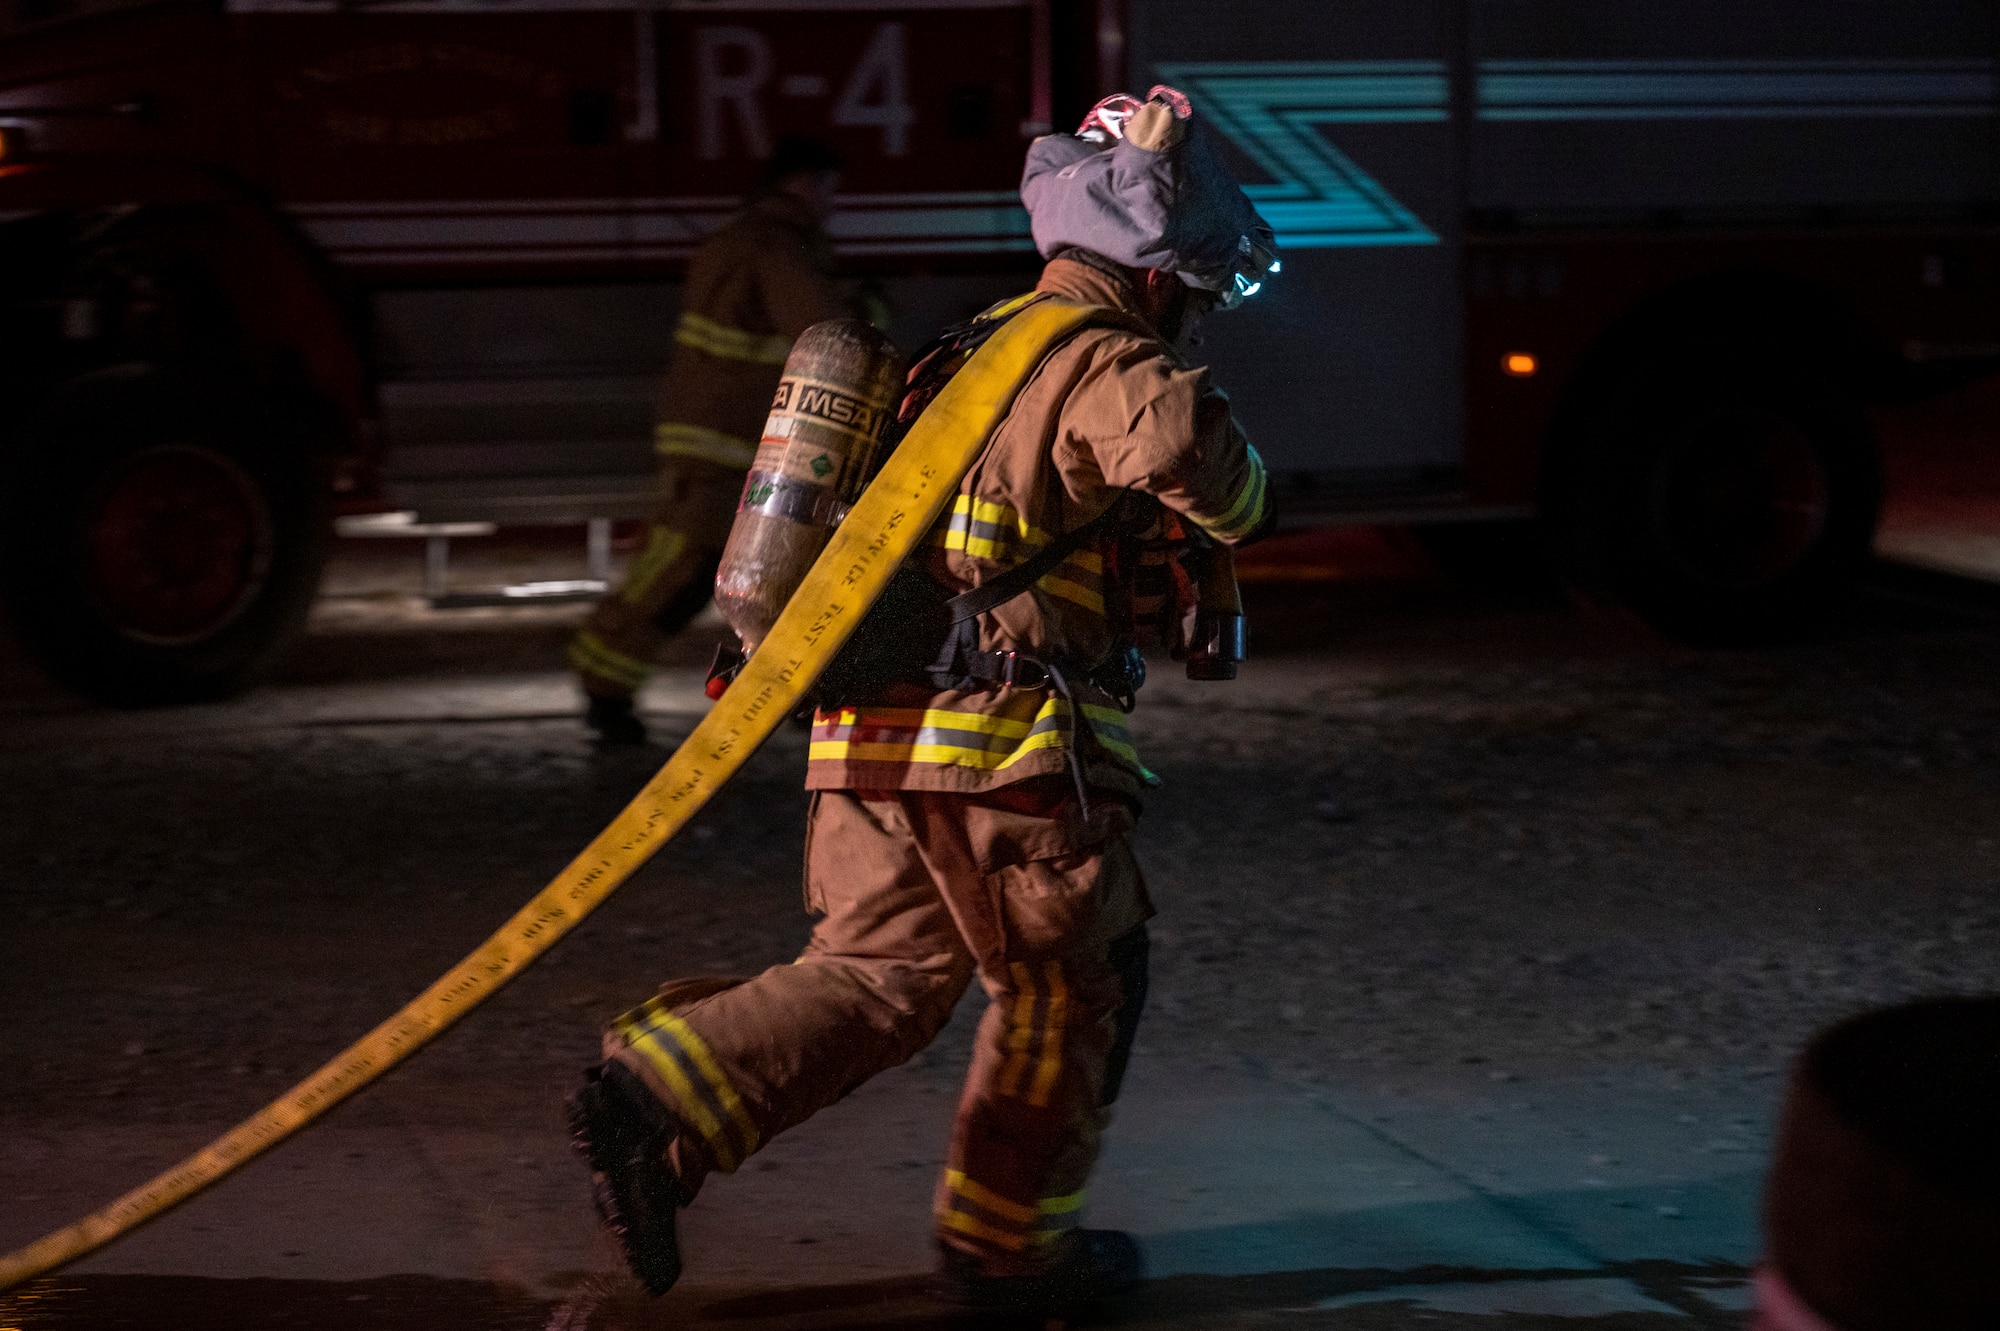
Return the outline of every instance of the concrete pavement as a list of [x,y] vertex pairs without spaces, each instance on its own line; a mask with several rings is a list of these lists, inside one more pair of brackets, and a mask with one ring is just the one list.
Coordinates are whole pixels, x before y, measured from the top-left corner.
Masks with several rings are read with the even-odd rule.
[[[1139,1233],[1154,1276],[1165,1284],[1222,1283],[1236,1312],[1271,1292],[1290,1308],[1602,1318],[1638,1314],[1718,1326],[1747,1304],[1744,1268],[1755,1258],[1755,1198],[1777,1083],[1746,1096],[1740,1078],[1715,1084],[1654,1076],[1511,1077],[1468,1071],[1308,1089],[1239,1069],[1178,1065],[1171,1050],[1142,1045],[1093,1192],[1090,1220]],[[630,1300],[628,1284],[589,1214],[583,1180],[552,1109],[541,1131],[344,1125],[338,1113],[194,1202],[74,1269],[73,1277],[125,1274],[350,1282],[413,1274],[520,1288],[561,1305],[569,1290]],[[762,1289],[917,1288],[930,1263],[927,1211],[953,1104],[958,1057],[983,998],[972,997],[932,1054],[886,1075],[762,1152],[736,1176],[716,1178],[686,1217],[686,1286],[650,1313],[706,1325],[703,1308]],[[200,1143],[206,1129],[47,1127],[13,1139],[0,1169],[0,1242],[10,1245],[107,1198]]]
[[[1766,656],[1673,654],[1592,640],[1567,620],[1510,613],[1479,625],[1448,618],[1257,662],[1234,689],[1156,680],[1136,721],[1168,783],[1148,815],[1144,855],[1161,903],[1155,997],[1093,1194],[1091,1220],[1140,1234],[1156,1278],[1114,1321],[1131,1327],[1724,1326],[1740,1323],[1782,1060],[1808,1030],[1856,1007],[1993,979],[1993,686],[1985,631],[1899,630]],[[570,682],[548,669],[464,671],[467,643],[440,669],[373,679],[357,668],[387,637],[342,646],[346,663],[220,706],[127,715],[15,698],[0,728],[1,997],[22,1019],[0,1031],[0,1245],[11,1247],[88,1210],[194,1149],[411,993],[528,894],[642,780],[650,760],[602,760],[577,734]],[[595,1227],[556,1106],[599,1021],[667,974],[772,964],[797,946],[798,735],[787,733],[646,875],[520,984],[389,1081],[186,1207],[26,1296],[0,1296],[0,1328],[96,1327],[128,1314],[150,1324],[419,1327],[961,1327],[925,1295],[929,1204],[978,994],[938,1044],[713,1183],[686,1218],[690,1276],[667,1301],[640,1302]],[[645,703],[667,741],[705,706],[693,668],[664,671]]]

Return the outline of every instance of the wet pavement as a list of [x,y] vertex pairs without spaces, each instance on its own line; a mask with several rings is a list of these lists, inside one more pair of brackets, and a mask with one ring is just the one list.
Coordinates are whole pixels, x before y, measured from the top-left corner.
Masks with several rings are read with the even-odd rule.
[[[651,1301],[610,1281],[585,1278],[569,1294],[546,1298],[487,1282],[404,1276],[353,1282],[141,1276],[53,1278],[21,1293],[0,1296],[0,1322],[59,1331],[126,1326],[185,1326],[224,1331],[280,1327],[290,1331],[427,1331],[431,1328],[479,1328],[483,1331],[634,1331],[688,1327],[777,1331],[878,1328],[917,1331],[1004,1331],[1057,1324],[951,1310],[919,1276],[776,1290],[712,1291]],[[1071,1325],[1142,1328],[1285,1326],[1307,1331],[1374,1331],[1411,1326],[1517,1331],[1588,1326],[1638,1331],[1737,1326],[1746,1303],[1740,1270],[1656,1262],[1618,1268],[1497,1273],[1449,1268],[1385,1271],[1334,1269],[1236,1277],[1183,1276],[1157,1280],[1117,1306],[1074,1319]]]
[[[1756,1248],[1756,1196],[1788,1058],[1809,1031],[1853,1010],[1918,994],[2000,988],[2000,683],[1991,670],[2000,617],[1977,588],[1890,577],[1827,639],[1759,652],[1689,653],[1543,597],[1471,598],[1430,585],[1254,593],[1264,652],[1235,686],[1192,685],[1163,668],[1135,720],[1141,749],[1166,778],[1142,829],[1141,855],[1158,901],[1154,997],[1092,1195],[1090,1221],[1136,1231],[1155,1278],[1097,1324],[1143,1327],[1689,1327],[1741,1325]],[[659,750],[601,756],[583,740],[555,654],[573,612],[427,615],[362,566],[279,681],[238,703],[135,714],[82,709],[0,660],[0,1003],[21,1016],[0,1030],[0,1248],[72,1219],[210,1139],[409,996],[534,890],[621,804],[701,711],[702,634],[681,642],[645,700]],[[597,1230],[556,1109],[606,1018],[670,975],[782,965],[805,934],[798,894],[802,736],[784,732],[660,859],[536,969],[406,1068],[201,1198],[64,1274],[0,1297],[0,1327],[984,1327],[931,1295],[926,1213],[977,1000],[930,1050],[775,1142],[686,1213],[687,1285],[662,1302],[640,1299]]]

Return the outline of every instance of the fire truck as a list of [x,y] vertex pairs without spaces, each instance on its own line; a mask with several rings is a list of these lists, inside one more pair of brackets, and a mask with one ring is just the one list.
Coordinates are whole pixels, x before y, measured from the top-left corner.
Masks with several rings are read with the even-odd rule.
[[0,39],[0,362],[0,576],[20,639],[60,679],[90,696],[127,703],[216,696],[242,686],[304,621],[336,511],[403,510],[426,520],[582,521],[645,511],[653,385],[670,349],[679,265],[737,203],[777,136],[805,132],[832,143],[848,163],[833,236],[850,272],[881,287],[904,345],[1030,281],[1036,261],[1014,190],[1026,138],[1069,126],[1102,93],[1165,81],[1186,91],[1281,239],[1284,272],[1202,349],[1271,470],[1289,524],[1537,522],[1580,584],[1690,638],[1743,638],[1786,626],[1830,603],[1866,560],[1880,505],[1882,456],[1914,404],[1969,403],[2000,360],[2000,156],[1996,10],[1980,0],[1676,0],[1267,0],[1257,7],[1151,0],[11,0]]

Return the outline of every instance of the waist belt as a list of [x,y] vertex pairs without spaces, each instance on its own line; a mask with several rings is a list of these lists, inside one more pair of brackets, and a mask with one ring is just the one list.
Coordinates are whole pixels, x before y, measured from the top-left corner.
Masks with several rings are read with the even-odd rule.
[[1123,711],[1130,713],[1136,705],[1136,694],[1145,679],[1145,660],[1135,647],[1124,645],[1097,667],[1088,671],[1017,651],[958,650],[954,658],[954,673],[948,683],[935,669],[930,676],[935,686],[958,689],[1011,685],[1051,688],[1068,706],[1066,766],[1078,796],[1082,816],[1089,817],[1089,797],[1081,753],[1086,717],[1074,684],[1085,681],[1111,695]]
[[1136,694],[1146,678],[1144,660],[1135,647],[1125,646],[1116,649],[1108,660],[1088,670],[1071,663],[1049,661],[1018,650],[993,651],[979,650],[960,651],[954,659],[955,674],[948,682],[937,677],[944,672],[934,672],[931,683],[940,688],[964,688],[978,686],[1054,687],[1061,694],[1068,680],[1082,680],[1112,696],[1122,710],[1129,713],[1136,707]]
[[938,655],[924,672],[934,688],[957,690],[1014,686],[1051,688],[1068,706],[1066,761],[1084,816],[1088,817],[1089,799],[1081,753],[1085,716],[1075,685],[1088,682],[1112,695],[1124,711],[1131,712],[1144,679],[1144,661],[1136,649],[1126,645],[1092,668],[1015,650],[983,650],[978,647],[977,617],[1023,594],[1071,554],[1113,523],[1119,506],[1115,504],[1098,517],[1050,542],[1034,555],[999,576],[943,603],[949,625]]

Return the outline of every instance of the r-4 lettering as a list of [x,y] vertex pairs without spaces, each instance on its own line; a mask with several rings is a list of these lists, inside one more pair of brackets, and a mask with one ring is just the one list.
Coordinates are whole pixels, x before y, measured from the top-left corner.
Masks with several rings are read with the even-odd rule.
[[831,123],[841,127],[879,127],[882,132],[882,150],[885,156],[900,157],[908,154],[909,129],[917,115],[909,103],[905,25],[897,21],[878,24],[861,58],[835,102]]

